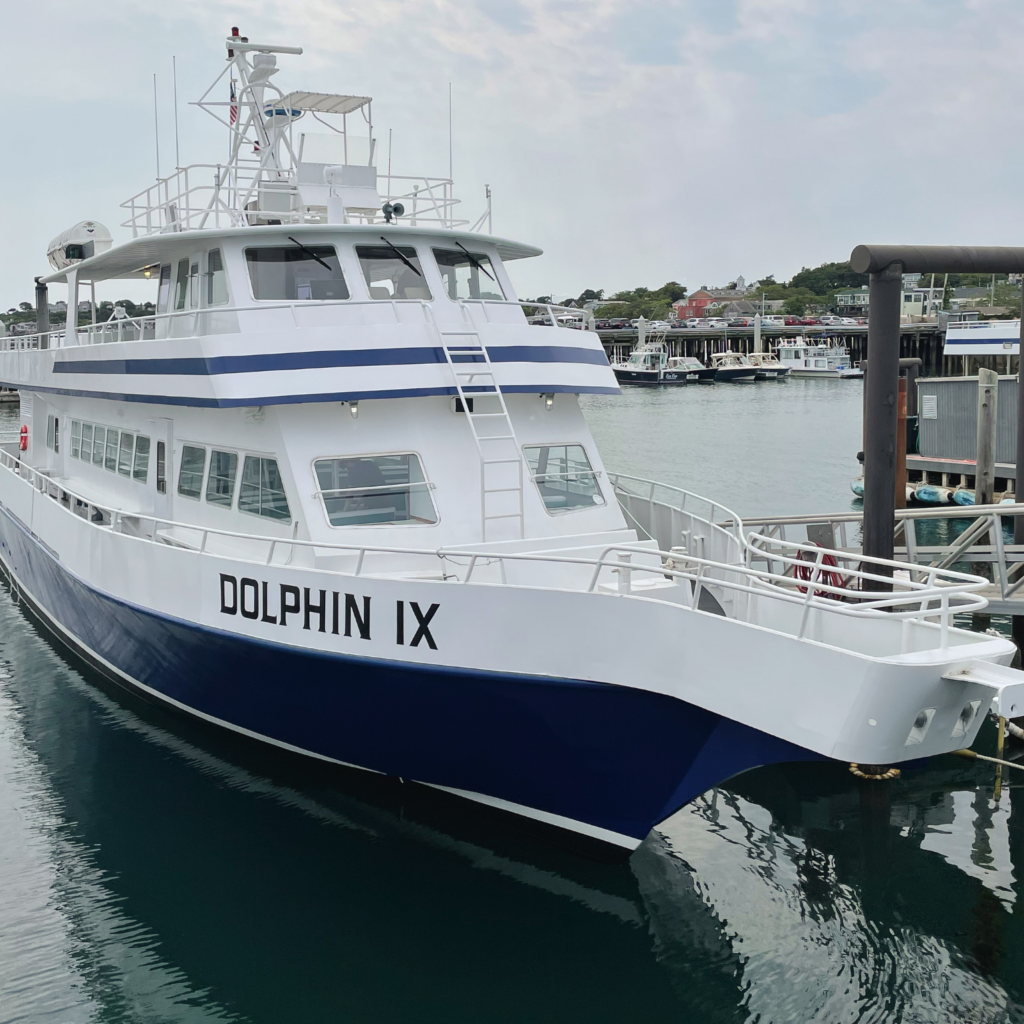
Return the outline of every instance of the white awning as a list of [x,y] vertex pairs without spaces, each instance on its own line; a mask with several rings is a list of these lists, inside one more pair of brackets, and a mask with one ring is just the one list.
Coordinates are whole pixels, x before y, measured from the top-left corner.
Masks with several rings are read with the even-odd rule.
[[372,97],[319,93],[300,91],[294,91],[277,100],[268,101],[268,105],[279,107],[332,114],[347,114],[355,111],[370,103]]

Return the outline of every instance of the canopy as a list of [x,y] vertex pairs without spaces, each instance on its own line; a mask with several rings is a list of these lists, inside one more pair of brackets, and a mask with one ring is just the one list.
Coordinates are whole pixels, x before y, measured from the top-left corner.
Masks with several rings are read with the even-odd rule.
[[370,103],[371,97],[294,91],[273,102],[273,105],[293,109],[331,114],[347,114],[353,112]]

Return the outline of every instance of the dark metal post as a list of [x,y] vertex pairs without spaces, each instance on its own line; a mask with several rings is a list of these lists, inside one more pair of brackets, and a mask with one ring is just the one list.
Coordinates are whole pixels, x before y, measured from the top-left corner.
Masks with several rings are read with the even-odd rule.
[[[1014,488],[1014,497],[1017,502],[1024,500],[1024,375],[1021,371],[1024,366],[1024,314],[1022,314],[1021,325],[1021,335],[1018,362],[1017,389],[1017,425],[1016,448],[1016,466]],[[1011,625],[1012,638],[1017,645],[1019,651],[1024,652],[1024,616],[1012,616]],[[1014,544],[1024,544],[1024,516],[1016,516],[1014,520]]]
[[[863,551],[866,556],[893,559],[897,437],[897,395],[899,371],[900,309],[902,286],[902,265],[894,262],[882,270],[870,273],[868,340],[868,363],[865,381],[865,439]],[[865,590],[890,590],[892,586],[876,581],[864,581]],[[870,571],[880,575],[891,575],[891,571],[877,566]]]
[[[48,294],[47,285],[41,282],[40,277],[35,277],[36,324],[37,333],[44,336],[50,329]],[[48,347],[48,339],[44,337],[40,339],[40,348]]]

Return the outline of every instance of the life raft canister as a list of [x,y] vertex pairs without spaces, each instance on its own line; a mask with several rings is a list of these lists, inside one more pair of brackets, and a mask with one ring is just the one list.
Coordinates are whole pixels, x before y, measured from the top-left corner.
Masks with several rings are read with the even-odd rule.
[[20,429],[19,444],[20,451],[26,451],[28,447],[28,426],[23,424]]

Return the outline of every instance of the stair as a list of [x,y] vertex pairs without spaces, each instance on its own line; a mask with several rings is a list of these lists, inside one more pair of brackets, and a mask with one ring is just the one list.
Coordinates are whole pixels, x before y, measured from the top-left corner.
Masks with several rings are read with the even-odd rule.
[[469,328],[450,330],[435,324],[446,359],[451,369],[458,397],[479,454],[481,470],[481,527],[483,541],[523,539],[525,531],[523,481],[523,457],[503,394],[497,382],[487,351],[476,330]]

